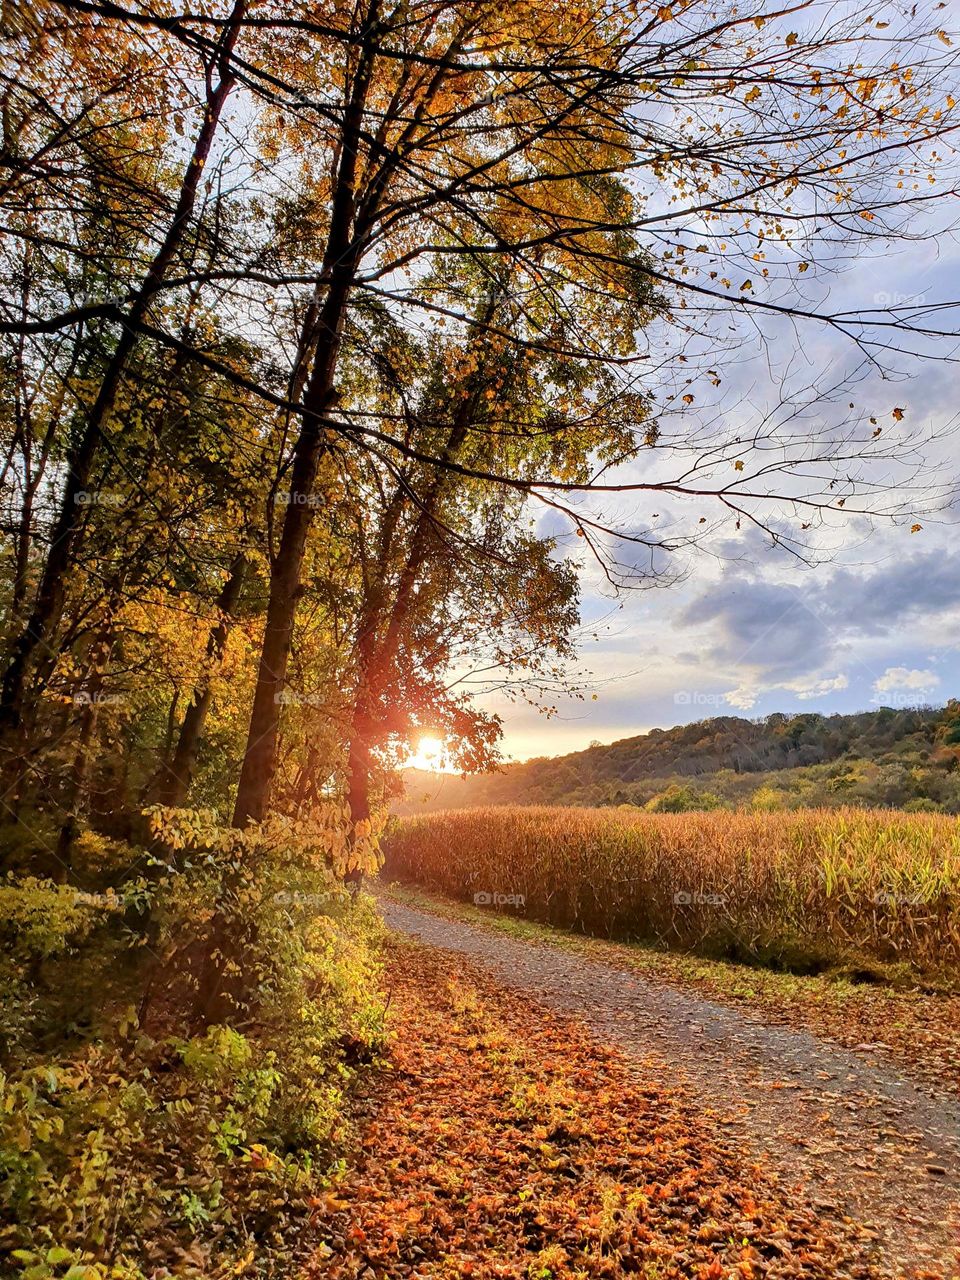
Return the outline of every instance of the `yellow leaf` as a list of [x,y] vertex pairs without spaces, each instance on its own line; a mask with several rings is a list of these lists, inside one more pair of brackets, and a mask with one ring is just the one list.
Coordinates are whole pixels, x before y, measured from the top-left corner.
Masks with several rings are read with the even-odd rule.
[[915,533],[921,531],[923,525],[916,523],[912,525],[910,532]]
[[735,470],[739,472],[744,471],[744,464],[742,460],[737,460],[734,464]]

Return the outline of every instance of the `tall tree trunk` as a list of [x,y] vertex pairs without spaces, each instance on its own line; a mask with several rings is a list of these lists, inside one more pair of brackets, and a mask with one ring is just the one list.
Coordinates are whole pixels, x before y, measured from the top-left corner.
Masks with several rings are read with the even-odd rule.
[[80,822],[85,802],[92,760],[91,744],[96,724],[99,705],[96,695],[98,686],[92,681],[91,700],[84,706],[81,721],[81,728],[71,769],[68,788],[66,816],[59,831],[56,852],[58,863],[55,877],[58,883],[68,883],[72,872],[72,848],[80,829]]
[[212,696],[212,678],[221,665],[231,624],[237,606],[248,564],[242,552],[235,559],[217,602],[219,618],[209,635],[206,647],[207,669],[193,691],[193,695],[184,715],[176,747],[172,757],[166,760],[157,790],[157,803],[173,808],[182,807],[187,798],[196,762],[198,748]]
[[[38,654],[50,650],[64,607],[67,573],[72,563],[85,508],[81,497],[89,487],[105,421],[113,409],[126,367],[137,340],[137,331],[180,246],[195,206],[198,189],[225,102],[235,82],[230,66],[230,57],[243,20],[248,0],[235,0],[230,22],[224,28],[216,58],[219,83],[213,87],[211,69],[203,118],[182,183],[173,219],[127,311],[121,333],[79,438],[67,453],[67,475],[60,507],[52,529],[49,549],[31,615],[18,636],[0,686],[0,733],[9,745],[19,737],[30,670]],[[34,680],[30,696],[36,697],[40,691]]]
[[335,382],[345,314],[363,244],[362,228],[355,226],[358,143],[375,56],[367,50],[361,56],[344,122],[340,164],[321,276],[328,280],[328,291],[318,314],[313,366],[303,396],[303,422],[294,450],[289,495],[279,547],[273,564],[265,629],[246,747],[238,787],[232,824],[239,827],[265,819],[277,759],[280,697],[285,683],[297,604],[300,594],[300,576],[315,500],[316,481],[327,429],[324,419],[336,401]]
[[[373,729],[365,690],[358,692],[351,719],[347,763],[347,801],[349,806],[351,822],[355,827],[358,822],[369,820],[371,814],[370,796],[371,750]],[[359,884],[361,876],[359,872],[351,872],[347,879]]]
[[[26,605],[32,535],[34,489],[28,474],[21,511],[20,526],[16,543],[14,580],[11,605],[13,616],[20,620]],[[29,451],[24,449],[25,471],[29,466]]]
[[293,787],[290,808],[291,815],[297,819],[301,816],[309,798],[315,802],[317,798],[317,768],[319,760],[319,754],[315,745],[312,741],[308,743],[306,759],[300,769],[295,783]]

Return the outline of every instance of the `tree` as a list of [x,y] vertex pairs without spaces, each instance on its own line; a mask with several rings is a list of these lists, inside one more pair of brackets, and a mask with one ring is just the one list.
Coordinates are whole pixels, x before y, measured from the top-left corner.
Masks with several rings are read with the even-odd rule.
[[[556,666],[570,655],[570,635],[577,621],[575,574],[556,555],[555,543],[522,530],[523,495],[499,487],[492,490],[446,469],[407,459],[396,465],[382,456],[361,455],[360,470],[369,477],[348,497],[355,514],[360,576],[347,731],[347,797],[355,821],[368,819],[371,753],[391,740],[408,743],[427,727],[450,743],[450,761],[470,773],[492,762],[499,725],[468,704],[465,668],[510,674],[515,695],[538,699],[561,677]],[[416,345],[375,306],[371,318],[376,332],[353,337],[381,374],[365,395],[373,410],[404,419],[404,438],[421,451],[446,460],[550,475],[560,458],[569,472],[588,471],[594,446],[629,448],[629,426],[647,412],[642,397],[619,406],[620,421],[612,425],[594,401],[604,391],[603,369],[591,361],[569,361],[559,377],[552,354],[531,349],[511,360],[508,349],[522,346],[526,320],[521,303],[511,296],[509,267],[486,261],[481,268],[449,269],[425,282],[424,293],[435,301],[474,298],[473,319],[460,332]],[[652,294],[640,287],[633,308],[620,308],[621,323],[631,330],[652,312]],[[348,376],[357,359],[351,355],[344,364]],[[567,328],[580,318],[572,305]],[[447,672],[461,672],[450,685]]]
[[182,808],[187,800],[203,729],[210,706],[213,691],[212,678],[222,662],[232,618],[237,609],[245,577],[249,568],[246,555],[240,551],[233,561],[217,601],[217,621],[210,631],[205,649],[206,667],[193,691],[183,717],[175,748],[162,762],[156,797],[158,803],[171,808]]
[[[199,126],[168,222],[139,279],[122,281],[130,302],[122,309],[97,303],[74,309],[71,319],[76,324],[96,315],[119,320],[122,332],[107,355],[91,404],[80,406],[78,423],[65,455],[65,484],[50,532],[48,549],[30,615],[18,631],[0,686],[0,733],[14,733],[17,740],[31,665],[50,648],[62,613],[67,576],[83,521],[83,507],[106,422],[114,410],[127,366],[138,340],[138,325],[146,318],[188,232],[204,170],[210,155],[223,108],[235,82],[230,61],[246,9],[246,0],[238,0],[203,67],[205,93]],[[30,96],[12,76],[7,85],[7,106],[16,108],[26,96],[19,136],[33,138],[35,149],[32,157],[16,156],[17,168],[26,173],[44,172],[39,161],[55,137],[59,150],[84,150],[89,113],[81,93],[90,86],[81,82],[79,96],[69,83],[62,88],[69,105],[61,108],[56,91],[44,83],[45,96]],[[97,154],[81,182],[94,190],[103,179],[121,180],[129,175],[104,170]],[[19,231],[40,248],[52,247],[49,235],[18,226]],[[115,84],[94,80],[93,89],[108,97],[117,90]],[[83,47],[75,31],[65,53],[72,54]],[[39,97],[39,119],[28,119]],[[38,51],[46,44],[38,23]],[[72,119],[63,113],[73,107]],[[32,327],[20,325],[21,334]]]
[[[331,148],[335,174],[329,192],[321,188],[328,210],[326,242],[315,280],[322,294],[311,335],[299,347],[311,350],[299,432],[293,451],[289,502],[275,562],[259,676],[235,811],[237,824],[264,818],[277,755],[278,731],[277,695],[283,687],[320,456],[327,444],[347,310],[362,270],[377,256],[375,276],[381,277],[411,261],[410,235],[445,223],[453,247],[467,239],[499,233],[463,199],[473,183],[510,180],[510,161],[528,148],[562,146],[571,131],[590,122],[604,72],[597,66],[586,87],[532,115],[526,110],[501,115],[492,151],[493,122],[482,123],[477,138],[476,75],[462,73],[457,61],[468,41],[481,44],[508,36],[530,51],[552,34],[565,38],[564,23],[554,6],[529,6],[522,29],[491,4],[437,5],[413,25],[399,9],[391,17],[375,2],[360,7],[348,38],[398,39],[401,49],[386,57],[367,39],[347,63],[342,104],[331,135],[318,138],[322,150]],[[527,104],[550,95],[549,78],[545,76],[524,85]],[[578,147],[598,154],[609,146],[605,139],[579,141]]]

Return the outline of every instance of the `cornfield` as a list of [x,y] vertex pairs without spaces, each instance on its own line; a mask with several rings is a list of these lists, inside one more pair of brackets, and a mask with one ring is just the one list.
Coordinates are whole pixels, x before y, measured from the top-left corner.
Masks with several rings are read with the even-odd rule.
[[850,962],[907,963],[921,972],[960,971],[960,819],[939,815],[904,814],[885,810],[810,810],[785,813],[698,812],[675,815],[561,807],[498,807],[440,812],[394,821],[385,840],[386,875],[494,907],[511,898],[524,902],[504,908],[534,919],[605,937],[633,939],[808,972]]

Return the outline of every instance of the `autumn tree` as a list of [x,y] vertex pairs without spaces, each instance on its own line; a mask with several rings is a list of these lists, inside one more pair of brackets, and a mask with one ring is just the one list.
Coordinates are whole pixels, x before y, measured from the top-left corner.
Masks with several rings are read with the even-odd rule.
[[[514,693],[549,707],[545,695],[561,683],[577,617],[574,567],[557,555],[555,543],[525,527],[523,493],[465,478],[448,468],[370,450],[358,455],[357,477],[344,505],[353,524],[359,562],[356,619],[347,666],[352,696],[346,718],[347,796],[355,821],[371,816],[368,791],[373,753],[392,742],[400,757],[427,728],[449,743],[449,761],[470,773],[493,763],[500,724],[471,704],[469,669],[511,673]],[[548,477],[559,472],[586,477],[598,458],[632,453],[649,408],[642,394],[618,398],[612,414],[604,364],[574,355],[578,335],[591,326],[574,297],[553,336],[569,350],[563,361],[535,342],[522,299],[513,294],[510,262],[453,260],[425,281],[422,292],[436,307],[467,309],[470,319],[418,341],[391,320],[380,304],[354,308],[342,377],[353,401],[397,423],[408,446],[444,461]],[[656,312],[656,295],[638,268],[631,296],[607,311],[608,328],[619,323],[627,340]]]
[[[16,144],[9,159],[13,178],[5,194],[12,212],[7,229],[28,246],[28,256],[53,254],[61,248],[63,232],[56,224],[65,220],[75,238],[81,263],[86,236],[109,238],[100,252],[101,288],[107,294],[110,282],[123,296],[123,306],[111,298],[88,295],[69,311],[71,327],[96,319],[119,326],[119,334],[102,347],[85,395],[75,406],[64,457],[65,478],[32,604],[15,635],[0,689],[0,732],[20,729],[26,690],[36,662],[51,650],[63,607],[66,584],[83,521],[83,506],[106,425],[113,412],[144,321],[191,227],[203,173],[211,153],[222,110],[235,81],[230,60],[245,10],[244,0],[237,0],[226,24],[201,62],[204,95],[196,133],[179,185],[170,193],[144,188],[153,156],[142,141],[131,147],[133,129],[153,129],[158,145],[170,127],[182,128],[175,95],[158,98],[153,85],[143,74],[142,59],[119,28],[108,38],[93,30],[95,19],[78,22],[54,43],[46,28],[56,11],[41,5],[17,33],[4,87],[4,117],[16,126]],[[136,263],[111,272],[110,254],[116,253],[117,219],[102,217],[103,201],[126,201],[138,198],[153,235],[145,237],[134,213],[124,226]],[[73,163],[77,175],[61,215],[55,200],[53,218],[37,215],[50,202],[50,187],[59,179],[58,167],[47,164],[50,152]],[[122,110],[114,113],[115,96],[141,118],[136,122]],[[42,323],[17,327],[42,334],[50,327]],[[170,80],[161,73],[157,82],[166,88]]]

